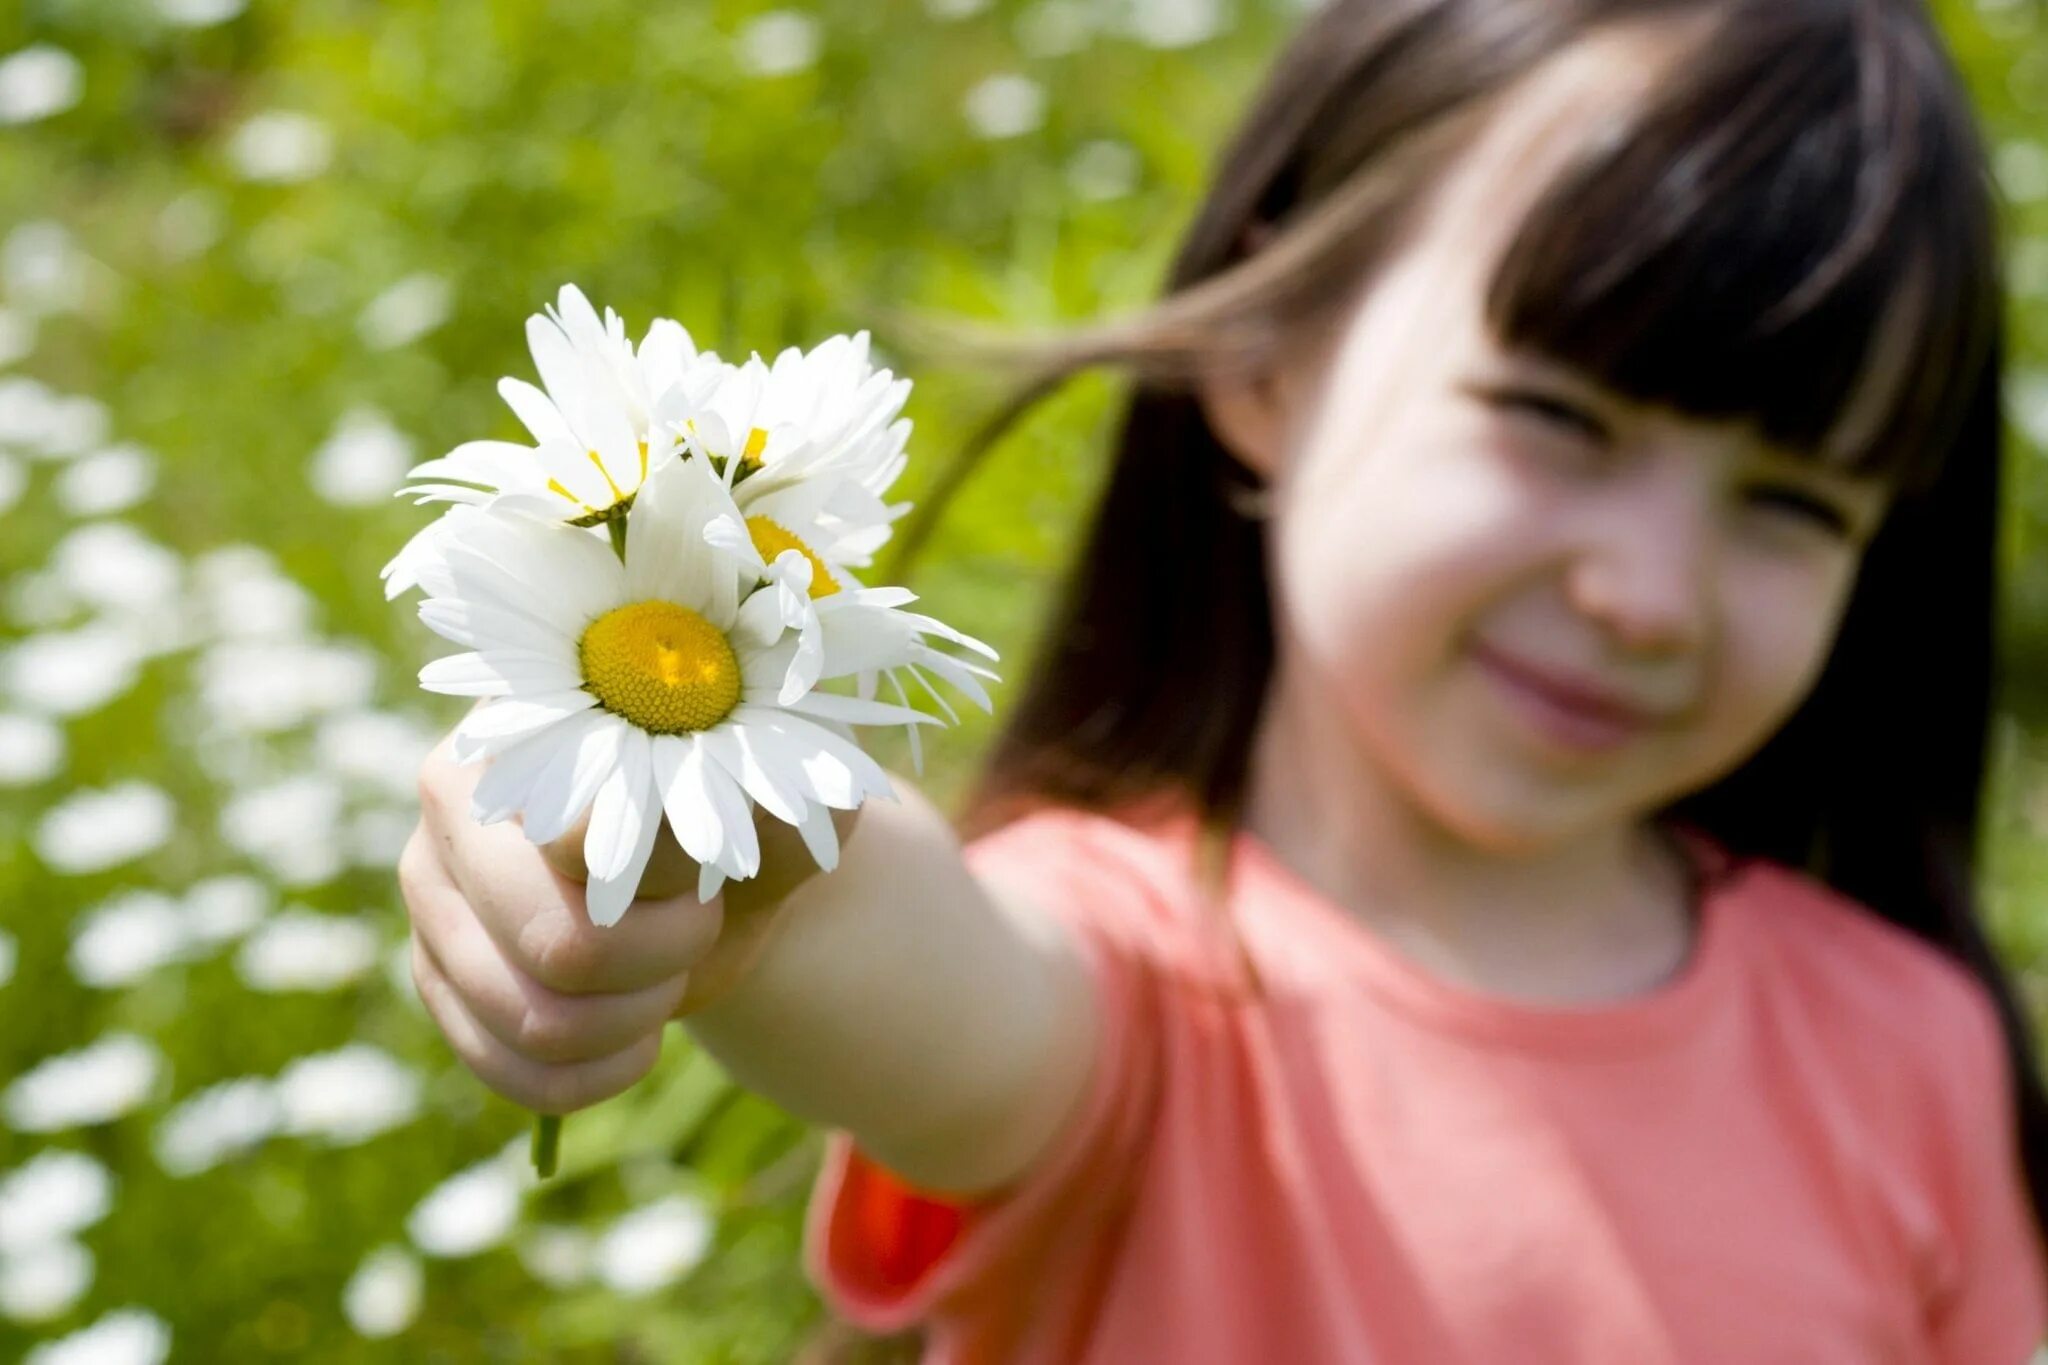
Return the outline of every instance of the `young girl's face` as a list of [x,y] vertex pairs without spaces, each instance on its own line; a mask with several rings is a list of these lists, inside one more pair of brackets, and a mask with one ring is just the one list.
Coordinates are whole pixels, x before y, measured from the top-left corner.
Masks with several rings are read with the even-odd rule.
[[[1512,91],[1477,141],[1443,172],[1431,202],[1339,321],[1280,375],[1264,442],[1223,420],[1225,439],[1269,475],[1274,495],[1269,540],[1283,684],[1275,696],[1309,700],[1310,726],[1338,726],[1444,824],[1483,846],[1530,849],[1642,816],[1738,767],[1797,709],[1824,665],[1867,540],[1885,510],[1887,490],[1774,451],[1749,425],[1638,406],[1543,359],[1500,351],[1482,323],[1482,290],[1520,215],[1583,140],[1620,109],[1676,47],[1640,34],[1581,43]],[[1578,724],[1512,680],[1517,665],[1578,681],[1641,713],[1635,724]]]

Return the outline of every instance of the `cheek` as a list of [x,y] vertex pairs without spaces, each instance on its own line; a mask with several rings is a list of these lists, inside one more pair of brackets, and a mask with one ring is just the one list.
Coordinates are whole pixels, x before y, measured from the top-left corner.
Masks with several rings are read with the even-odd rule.
[[1753,750],[1761,746],[1803,702],[1826,664],[1851,582],[1848,570],[1824,563],[1788,560],[1735,566],[1724,578],[1720,645],[1715,654],[1717,673],[1709,689],[1708,729],[1715,740]]

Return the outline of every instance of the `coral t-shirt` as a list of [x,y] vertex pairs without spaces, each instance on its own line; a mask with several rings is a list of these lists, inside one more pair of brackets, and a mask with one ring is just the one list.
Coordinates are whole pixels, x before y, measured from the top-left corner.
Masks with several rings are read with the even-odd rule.
[[910,1188],[834,1129],[807,1213],[804,1266],[829,1305],[846,1320],[877,1333],[927,1324],[926,1362],[1362,1365],[2021,1365],[2048,1331],[2048,1273],[2019,1166],[2009,1065],[1989,994],[1963,966],[1811,876],[1767,859],[1734,859],[1704,832],[1686,830],[1689,848],[1730,872],[1704,893],[1696,941],[1681,971],[1648,993],[1585,1008],[1486,996],[1424,971],[1295,874],[1256,835],[1236,834],[1227,899],[1266,996],[1246,999],[1189,867],[1195,823],[1186,812],[1132,822],[1055,806],[970,843],[967,861],[984,877],[1017,885],[1071,928],[1086,954],[1103,1017],[1102,1045],[1074,1116],[1022,1178],[994,1194],[958,1202]]

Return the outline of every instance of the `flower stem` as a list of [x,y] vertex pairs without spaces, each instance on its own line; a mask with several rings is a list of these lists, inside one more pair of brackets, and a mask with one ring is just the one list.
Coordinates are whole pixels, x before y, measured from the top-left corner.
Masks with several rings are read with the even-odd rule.
[[556,1115],[537,1115],[532,1138],[531,1155],[536,1174],[543,1179],[551,1177],[556,1172],[562,1119]]

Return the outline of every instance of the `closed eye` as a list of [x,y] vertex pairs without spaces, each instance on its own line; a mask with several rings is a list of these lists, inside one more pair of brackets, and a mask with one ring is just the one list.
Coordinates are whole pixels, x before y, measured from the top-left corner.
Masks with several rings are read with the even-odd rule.
[[1526,388],[1500,387],[1481,391],[1481,397],[1501,408],[1528,412],[1551,424],[1604,447],[1613,443],[1613,432],[1603,420],[1572,401],[1551,393]]
[[1772,486],[1756,488],[1749,491],[1761,501],[1792,510],[1795,514],[1808,518],[1845,537],[1851,535],[1852,525],[1849,517],[1833,504],[1793,488]]

